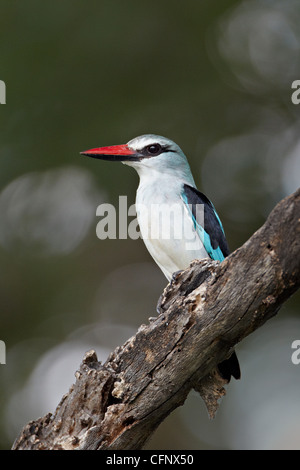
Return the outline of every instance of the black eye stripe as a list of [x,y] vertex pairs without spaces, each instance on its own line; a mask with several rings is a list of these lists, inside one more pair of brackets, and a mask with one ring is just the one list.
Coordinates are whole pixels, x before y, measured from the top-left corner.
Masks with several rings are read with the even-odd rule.
[[174,151],[170,149],[168,145],[162,146],[162,145],[158,143],[154,143],[144,147],[139,153],[146,157],[151,157],[160,155],[162,153],[167,151],[174,152]]

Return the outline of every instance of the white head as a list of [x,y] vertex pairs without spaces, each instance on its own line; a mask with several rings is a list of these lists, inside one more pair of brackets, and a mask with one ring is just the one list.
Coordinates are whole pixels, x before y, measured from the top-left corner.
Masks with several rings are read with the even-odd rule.
[[141,177],[146,174],[154,177],[166,175],[186,181],[187,183],[194,184],[193,178],[186,157],[178,145],[171,140],[164,137],[151,134],[147,134],[135,138],[131,140],[126,144],[107,147],[102,147],[89,150],[81,153],[81,154],[100,159],[118,161],[128,165],[134,167]]

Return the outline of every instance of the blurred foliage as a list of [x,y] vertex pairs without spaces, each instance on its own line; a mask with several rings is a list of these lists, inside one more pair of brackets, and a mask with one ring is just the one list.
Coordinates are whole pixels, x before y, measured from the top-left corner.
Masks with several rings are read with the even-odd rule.
[[[299,108],[291,103],[291,82],[300,78],[300,6],[297,0],[211,0],[176,2],[168,0],[153,2],[110,0],[11,1],[0,0],[0,79],[5,81],[7,89],[6,105],[0,105],[0,210],[1,321],[0,338],[7,344],[7,364],[0,366],[0,446],[7,449],[23,424],[51,410],[69,386],[85,350],[95,347],[101,358],[135,331],[139,325],[153,315],[157,300],[166,282],[140,240],[98,240],[96,236],[96,207],[102,202],[118,203],[118,195],[128,195],[128,206],[133,203],[138,180],[134,171],[119,164],[111,164],[81,157],[79,152],[92,147],[123,143],[143,133],[154,133],[171,138],[179,144],[188,157],[198,185],[213,201],[223,222],[231,248],[236,249],[261,225],[276,202],[299,186],[300,171]],[[290,361],[290,344],[299,336],[299,295],[283,307],[278,326],[266,338],[262,332],[240,345],[242,382],[231,384],[215,422],[209,423],[202,403],[191,394],[185,405],[165,421],[149,444],[149,448],[299,448],[299,400],[286,394],[299,387],[299,370]],[[258,415],[243,401],[254,389],[262,392],[256,395],[261,399]],[[276,375],[281,385],[273,401],[268,391]],[[271,354],[260,360],[265,348],[269,351],[280,351],[275,369]],[[266,419],[259,434],[253,416]],[[279,426],[282,432],[270,436],[270,430]]]

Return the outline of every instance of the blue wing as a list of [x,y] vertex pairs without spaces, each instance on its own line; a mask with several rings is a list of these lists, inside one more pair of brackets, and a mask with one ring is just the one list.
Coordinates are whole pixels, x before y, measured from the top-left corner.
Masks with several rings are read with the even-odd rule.
[[[211,201],[202,193],[197,190],[197,189],[185,184],[183,190],[182,196],[183,200],[187,206],[193,220],[195,228],[196,229],[203,244],[209,256],[214,260],[223,261],[225,257],[229,255],[230,252],[221,222]],[[199,212],[197,209],[197,205],[204,205],[204,217],[201,224],[199,220]],[[197,213],[198,211],[198,221],[197,218]]]

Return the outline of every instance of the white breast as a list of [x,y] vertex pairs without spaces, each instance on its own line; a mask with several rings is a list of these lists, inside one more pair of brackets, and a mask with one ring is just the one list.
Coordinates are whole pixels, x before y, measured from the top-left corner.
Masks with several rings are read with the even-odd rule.
[[170,281],[173,273],[186,268],[192,260],[209,257],[195,229],[191,218],[185,205],[180,196],[182,183],[178,182],[178,188],[174,186],[174,181],[172,188],[167,188],[165,182],[159,180],[149,185],[140,185],[137,192],[136,205],[138,221],[143,239],[150,254],[166,276]]

